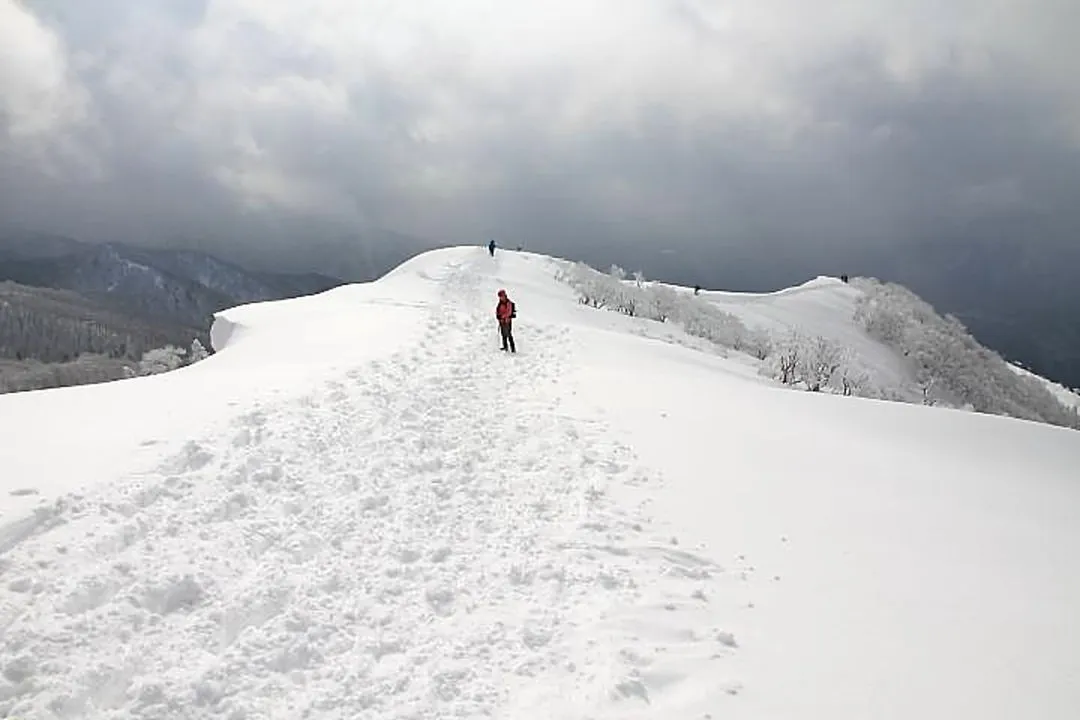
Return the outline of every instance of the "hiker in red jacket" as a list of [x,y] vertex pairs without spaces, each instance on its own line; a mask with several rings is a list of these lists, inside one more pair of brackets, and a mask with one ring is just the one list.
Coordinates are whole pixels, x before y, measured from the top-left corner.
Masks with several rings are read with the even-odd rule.
[[516,309],[514,304],[508,297],[505,290],[501,289],[498,292],[499,301],[497,305],[495,314],[499,324],[502,341],[502,350],[506,352],[508,344],[510,353],[516,353],[515,343],[512,334],[512,321],[516,316]]

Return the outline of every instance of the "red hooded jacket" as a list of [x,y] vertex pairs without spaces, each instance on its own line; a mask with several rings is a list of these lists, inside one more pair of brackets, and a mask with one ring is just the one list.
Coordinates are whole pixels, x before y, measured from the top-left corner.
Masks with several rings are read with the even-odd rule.
[[505,290],[500,290],[498,294],[499,301],[496,307],[496,317],[500,324],[508,324],[511,320],[514,314],[514,306],[506,294]]

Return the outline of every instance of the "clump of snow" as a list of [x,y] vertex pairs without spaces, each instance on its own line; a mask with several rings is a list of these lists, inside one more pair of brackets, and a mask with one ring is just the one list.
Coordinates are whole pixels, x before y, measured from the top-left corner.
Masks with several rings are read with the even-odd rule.
[[[5,468],[0,527],[0,717],[378,718],[1073,717],[1080,708],[1078,628],[1068,622],[1080,602],[1080,575],[1071,553],[1080,543],[1077,433],[1035,423],[819,393],[783,393],[759,373],[760,358],[689,333],[681,325],[590,308],[565,281],[566,265],[532,254],[455,247],[418,256],[377,282],[225,311],[214,328],[215,354],[194,365],[126,382],[0,397],[0,466]],[[503,286],[518,305],[517,355],[502,354],[494,318],[495,291]],[[811,287],[747,303],[787,303],[798,297],[852,292],[822,278]],[[748,311],[736,317],[729,327],[753,328]]]

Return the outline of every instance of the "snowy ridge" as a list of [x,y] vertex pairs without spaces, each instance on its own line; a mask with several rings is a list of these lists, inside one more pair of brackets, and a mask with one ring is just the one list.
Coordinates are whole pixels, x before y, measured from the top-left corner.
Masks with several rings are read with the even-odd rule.
[[[647,282],[639,272],[631,279],[616,265],[605,275],[577,262],[562,277],[577,290],[581,303],[680,327],[684,332],[707,342],[696,347],[726,354],[731,350],[763,374],[788,387],[967,410],[1034,421],[1080,430],[1076,398],[1044,379],[1019,372],[994,351],[981,345],[955,316],[943,315],[905,287],[871,278],[854,278],[849,282],[822,276],[798,286],[769,293],[699,292],[663,283]],[[676,334],[655,331],[651,334],[684,343]]]
[[1080,409],[1080,391],[1074,389],[1070,389],[1036,374],[1014,363],[1010,363],[1010,368],[1019,375],[1032,378],[1043,384],[1061,403],[1067,407]]
[[[419,346],[317,389],[284,407],[260,408],[241,416],[228,437],[195,440],[152,475],[62,502],[6,542],[3,575],[8,585],[0,618],[11,711],[31,716],[88,717],[123,708],[132,717],[298,717],[313,711],[325,717],[472,717],[497,711],[516,687],[529,698],[510,718],[539,702],[556,716],[560,697],[630,718],[635,706],[648,707],[650,677],[675,686],[732,651],[733,640],[707,611],[722,573],[714,562],[672,545],[640,512],[614,505],[606,496],[611,484],[645,488],[657,483],[624,446],[611,443],[600,422],[566,414],[557,399],[539,400],[565,369],[567,333],[553,326],[538,329],[531,342],[543,349],[519,358],[492,357],[485,335],[488,317],[464,310],[460,296],[478,295],[477,278],[465,267],[446,280],[447,294]],[[713,667],[707,678],[737,692],[738,683]],[[123,657],[100,652],[117,640],[125,644]],[[661,658],[654,655],[659,642],[670,648]],[[43,563],[51,579],[35,580]],[[505,379],[506,362],[519,363]]]
[[[583,306],[549,257],[452,247],[420,255],[376,282],[333,289],[315,296],[230,308],[217,316],[214,357],[175,372],[117,383],[0,397],[0,694],[0,717],[41,718],[707,718],[1069,718],[1080,712],[1080,627],[1071,621],[1079,604],[1080,438],[1075,431],[999,417],[779,388],[737,358],[710,351],[669,325]],[[500,354],[492,313],[500,286],[518,303],[517,355]],[[825,297],[809,291],[779,297]]]
[[867,372],[871,383],[883,388],[899,388],[914,379],[896,353],[872,337],[854,321],[855,308],[862,291],[838,279],[822,276],[795,287],[768,293],[736,293],[717,291],[702,291],[701,295],[716,306],[740,319],[750,328],[760,328],[777,334],[795,330],[809,337],[820,336],[841,347],[851,350],[862,368]]

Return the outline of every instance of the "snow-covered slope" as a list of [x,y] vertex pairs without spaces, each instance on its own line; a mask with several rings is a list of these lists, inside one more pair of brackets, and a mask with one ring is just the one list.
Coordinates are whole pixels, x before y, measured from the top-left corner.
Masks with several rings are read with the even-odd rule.
[[[1080,712],[1080,626],[1073,621],[1080,602],[1080,434],[1046,425],[904,404],[787,391],[770,385],[735,361],[651,336],[645,321],[582,306],[547,257],[453,247],[417,256],[380,280],[299,299],[243,306],[221,313],[214,332],[217,355],[174,373],[108,384],[0,397],[2,499],[0,529],[0,716],[109,718],[587,718],[1073,718]],[[495,291],[502,286],[518,304],[517,355],[500,354],[493,318]],[[781,323],[805,292],[789,291],[772,300],[715,296],[714,301]],[[827,288],[819,315],[823,329],[846,288]]]
[[819,277],[801,285],[771,293],[736,293],[717,291],[702,291],[701,296],[723,310],[737,317],[752,329],[760,328],[779,336],[793,330],[809,337],[820,336],[841,347],[850,349],[868,375],[871,383],[880,388],[900,388],[912,380],[911,373],[894,351],[871,337],[853,318],[861,291],[837,278]]
[[1072,408],[1080,408],[1080,394],[1075,390],[1071,390],[1058,383],[1051,381],[1015,364],[1010,364],[1011,369],[1019,375],[1034,378],[1046,387],[1064,406]]

